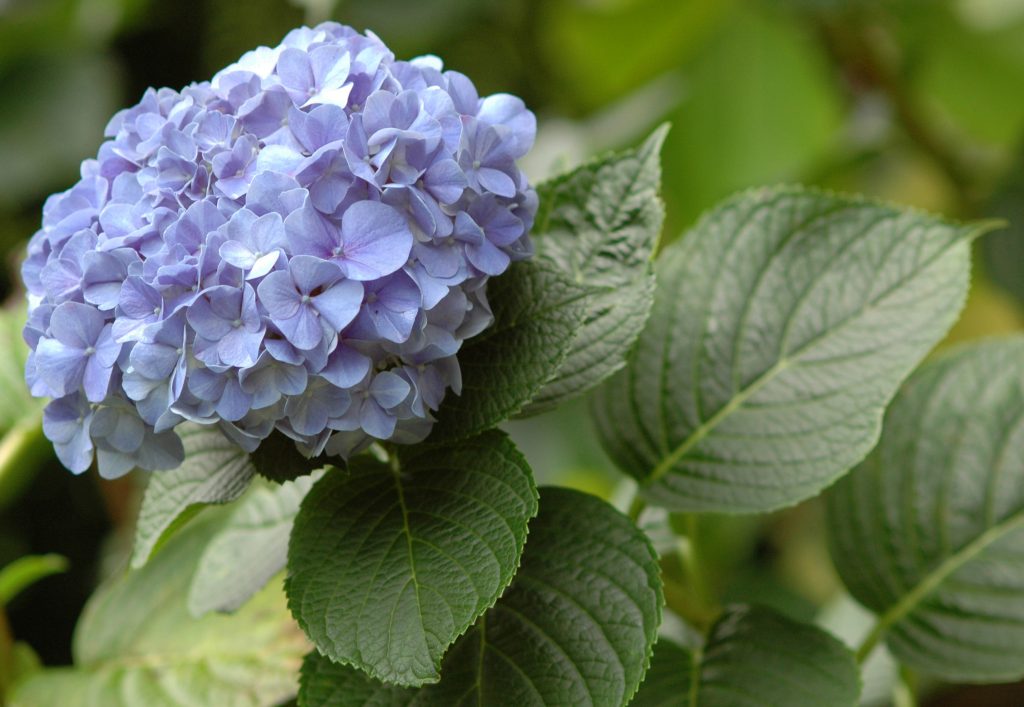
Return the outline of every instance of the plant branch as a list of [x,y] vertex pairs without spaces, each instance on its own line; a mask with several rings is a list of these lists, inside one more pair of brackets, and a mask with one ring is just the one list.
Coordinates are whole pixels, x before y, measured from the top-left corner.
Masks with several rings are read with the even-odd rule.
[[903,69],[896,51],[887,49],[888,45],[896,46],[885,34],[884,23],[867,17],[864,12],[851,11],[839,16],[816,14],[814,19],[825,48],[833,62],[844,75],[854,95],[868,90],[882,94],[890,105],[897,121],[908,138],[940,169],[956,192],[961,210],[967,213],[974,211],[978,205],[977,182],[973,161],[961,147],[958,140],[926,117],[926,113],[906,88]]

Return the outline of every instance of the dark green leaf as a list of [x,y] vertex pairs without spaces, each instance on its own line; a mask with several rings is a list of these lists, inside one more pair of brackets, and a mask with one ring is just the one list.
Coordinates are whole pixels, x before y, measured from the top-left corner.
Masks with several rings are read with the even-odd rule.
[[275,430],[259,444],[258,448],[250,455],[255,471],[263,477],[278,484],[297,479],[323,467],[328,461],[325,457],[308,458],[298,451],[295,441],[280,432]]
[[488,297],[493,309],[495,320],[492,326],[465,344],[458,356],[463,381],[461,395],[448,394],[437,415],[438,420],[429,440],[435,442],[463,439],[490,428],[519,412],[554,374],[572,349],[573,340],[583,321],[589,289],[574,283],[550,264],[535,260],[515,263],[505,275],[488,282]]
[[729,608],[715,624],[703,649],[686,649],[663,637],[657,644],[649,673],[631,707],[814,707],[852,707],[858,703],[860,680],[857,664],[851,651],[829,634],[814,626],[797,622],[768,609],[738,606]]
[[49,669],[34,674],[18,687],[12,702],[20,707],[51,707],[56,704],[83,707],[180,707],[184,705],[230,705],[238,707],[272,707],[296,694],[296,674],[308,644],[287,613],[282,594],[277,587],[267,587],[232,617],[210,615],[196,621],[189,614],[185,599],[199,553],[225,519],[223,512],[203,515],[168,541],[163,551],[141,569],[119,576],[92,596],[76,630],[74,647],[75,667]]
[[288,543],[294,520],[301,502],[322,472],[315,473],[271,488],[265,485],[253,487],[233,508],[231,517],[204,549],[189,591],[189,610],[197,617],[210,611],[234,612],[271,579],[285,568]]
[[371,459],[352,464],[349,472],[331,470],[317,483],[302,503],[289,544],[286,590],[293,613],[320,651],[337,661],[356,666],[381,679],[410,686],[437,680],[441,659],[448,647],[493,603],[513,578],[525,542],[528,521],[537,511],[536,491],[528,465],[503,432],[491,431],[453,447],[417,453],[415,449],[402,459],[401,472]]
[[236,499],[248,488],[255,471],[248,454],[228,439],[215,427],[187,423],[177,428],[185,449],[185,459],[181,466],[173,470],[153,472],[147,487],[137,523],[132,567],[141,567],[166,539],[186,523],[200,510],[210,504],[224,504]]
[[659,284],[652,315],[626,367],[598,391],[593,408],[602,443],[621,468],[638,479],[648,500],[675,510],[758,512],[790,505],[819,492],[863,458],[877,441],[884,409],[902,381],[951,326],[966,297],[970,240],[980,228],[953,225],[928,215],[868,201],[793,187],[755,190],[733,198],[706,216],[684,240],[666,249],[656,268]]
[[299,703],[304,707],[350,707],[372,705],[379,707],[457,707],[463,705],[514,705],[518,707],[568,705],[620,706],[628,703],[643,678],[660,619],[662,600],[658,564],[649,542],[630,520],[593,496],[565,489],[547,488],[542,491],[540,514],[531,522],[529,543],[514,581],[501,598],[445,656],[440,684],[414,689],[378,683],[353,668],[332,663],[318,653],[309,654],[304,665]]
[[909,380],[887,414],[881,441],[871,456],[828,494],[833,558],[845,583],[856,599],[880,616],[874,631],[861,648],[863,657],[881,637],[899,661],[952,682],[1008,682],[1024,677],[1024,337],[1016,337],[964,346],[924,367]]
[[551,380],[538,392],[522,414],[535,414],[553,407],[592,388],[624,365],[626,355],[641,331],[649,313],[654,294],[654,278],[651,262],[665,214],[658,195],[661,177],[659,155],[669,126],[663,126],[653,133],[639,148],[613,153],[538,187],[541,205],[534,230],[537,257],[551,260],[574,281],[594,289],[585,301],[584,322],[567,357]]

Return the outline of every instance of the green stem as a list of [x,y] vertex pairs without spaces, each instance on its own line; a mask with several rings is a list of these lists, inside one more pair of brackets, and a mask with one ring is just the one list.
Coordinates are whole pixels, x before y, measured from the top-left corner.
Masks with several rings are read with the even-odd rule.
[[918,682],[917,677],[910,669],[905,666],[900,666],[899,678],[893,688],[892,698],[894,707],[917,707],[918,703],[917,696],[917,686]]
[[704,568],[703,560],[700,548],[700,539],[699,518],[697,514],[690,513],[685,515],[685,544],[681,543],[679,553],[694,601],[698,608],[698,614],[707,618],[704,622],[709,624],[719,612],[718,603],[710,591],[708,580]]
[[641,515],[646,507],[646,503],[641,496],[639,486],[634,496],[630,503],[627,514],[630,519],[635,523],[637,523]]
[[856,652],[856,659],[859,664],[863,664],[871,655],[888,629],[888,624],[879,621],[875,623],[870,632],[861,643]]

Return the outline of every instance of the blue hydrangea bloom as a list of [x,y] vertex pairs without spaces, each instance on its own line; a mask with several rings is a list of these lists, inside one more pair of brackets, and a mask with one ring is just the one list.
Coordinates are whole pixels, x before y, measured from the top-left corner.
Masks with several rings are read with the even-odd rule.
[[516,163],[534,143],[536,120],[520,99],[505,93],[481,98],[470,80],[430,56],[399,62],[378,38],[336,23],[292,31],[277,48],[259,47],[205,82],[177,90],[147,90],[139,104],[113,117],[97,157],[83,162],[80,182],[48,200],[22,270],[29,297],[27,381],[34,395],[54,398],[45,410],[44,429],[67,468],[82,473],[96,457],[101,475],[114,478],[136,467],[153,470],[175,467],[184,455],[175,427],[185,421],[219,426],[230,439],[251,451],[275,429],[293,438],[302,453],[350,455],[378,439],[410,444],[425,438],[444,395],[462,386],[456,355],[464,341],[491,324],[485,282],[532,252],[528,237],[538,200]]

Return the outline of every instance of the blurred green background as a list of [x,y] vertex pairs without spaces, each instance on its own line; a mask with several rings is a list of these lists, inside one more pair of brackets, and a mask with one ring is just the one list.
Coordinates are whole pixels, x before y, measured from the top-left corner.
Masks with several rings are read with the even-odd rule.
[[[1021,329],[1024,292],[1024,0],[247,0],[0,0],[0,294],[19,310],[17,272],[25,242],[38,226],[43,198],[75,182],[79,161],[96,153],[106,121],[118,108],[134,103],[148,85],[176,87],[205,78],[252,46],[277,43],[291,27],[331,18],[378,33],[401,59],[431,52],[474,79],[482,92],[509,91],[521,95],[539,116],[538,141],[523,167],[537,181],[601,151],[634,143],[666,119],[674,125],[664,151],[665,242],[680,235],[704,210],[737,189],[787,180],[871,195],[965,219],[999,216],[1011,225],[978,244],[971,300],[951,340]],[[0,565],[28,553],[58,552],[70,558],[70,571],[41,581],[13,602],[8,611],[12,633],[30,642],[48,664],[68,661],[68,638],[83,601],[129,538],[138,481],[99,485],[93,477],[74,478],[58,466],[34,432],[39,410],[21,391],[16,373],[0,371],[0,395],[25,401],[17,414],[0,419],[0,434],[12,428],[24,435],[15,452],[0,446]],[[731,598],[755,599],[855,634],[859,615],[842,598],[821,541],[820,507],[812,502],[768,518],[708,520],[702,528],[714,589]],[[607,497],[625,496],[622,481],[599,451],[583,401],[551,415],[510,425],[542,481],[574,485]],[[1024,695],[1015,688],[974,693],[948,687],[932,691],[929,704],[1024,705]],[[8,360],[22,356],[15,328],[5,325],[0,343]],[[686,604],[686,587],[674,587],[668,567],[669,599]]]

